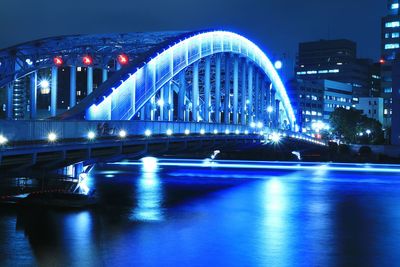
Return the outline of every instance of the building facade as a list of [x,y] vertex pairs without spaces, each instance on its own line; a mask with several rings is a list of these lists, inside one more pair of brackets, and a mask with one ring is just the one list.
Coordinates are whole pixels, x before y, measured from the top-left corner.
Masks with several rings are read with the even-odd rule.
[[381,52],[381,95],[384,100],[384,127],[389,127],[392,125],[391,120],[393,111],[392,107],[393,99],[392,95],[393,89],[392,67],[397,55],[400,50],[400,25],[399,4],[399,0],[388,0],[388,15],[382,19]]
[[379,97],[361,97],[356,105],[356,109],[363,111],[363,114],[370,118],[374,119],[378,121],[379,121],[382,125],[384,120],[383,117],[384,102],[383,98]]
[[329,124],[330,115],[335,109],[340,107],[350,109],[352,105],[352,87],[350,84],[328,80],[302,80],[298,79],[290,82],[288,86],[289,91],[293,92],[292,102],[293,108],[297,114],[297,118],[301,123],[300,127],[302,132],[314,134],[313,124],[320,122],[327,124]]
[[371,71],[372,61],[365,59],[357,59],[357,48],[356,43],[345,39],[338,40],[324,40],[302,43],[299,44],[299,52],[296,64],[295,73],[297,79],[308,80],[331,80],[350,84],[353,88],[353,95],[356,102],[358,97],[369,96],[371,93]]

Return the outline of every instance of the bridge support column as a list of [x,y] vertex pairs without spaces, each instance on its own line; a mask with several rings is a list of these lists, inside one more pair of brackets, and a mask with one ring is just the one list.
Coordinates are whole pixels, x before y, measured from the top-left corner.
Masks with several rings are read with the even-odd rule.
[[174,119],[174,93],[173,86],[172,82],[169,82],[169,87],[168,85],[169,90],[168,99],[168,108],[167,106],[168,114],[168,121],[173,121]]
[[160,106],[160,120],[165,121],[169,121],[169,116],[170,98],[170,89],[171,85],[170,82],[167,82],[163,87],[161,90],[160,95],[163,104],[164,105]]
[[153,109],[152,104],[154,100],[154,98],[150,98],[152,99],[150,100],[145,104],[145,108],[144,112],[145,120],[152,120],[153,118]]
[[50,112],[52,117],[53,117],[57,115],[57,90],[58,84],[57,86],[58,74],[58,68],[54,66],[53,65],[51,72],[51,103]]
[[266,92],[265,79],[263,78],[261,78],[260,95],[261,96],[260,99],[261,100],[260,105],[260,119],[265,125],[266,116],[265,116],[267,111],[266,110],[266,105],[265,98]]
[[250,123],[254,122],[253,113],[253,67],[251,63],[249,63],[248,72],[248,100],[247,98],[248,104],[248,122]]
[[116,60],[115,67],[116,72],[117,71],[121,69],[121,64],[117,61]]
[[108,73],[107,66],[103,69],[102,70],[102,82],[105,82],[108,78]]
[[246,91],[246,74],[247,64],[246,59],[243,59],[242,62],[242,68],[241,91],[241,123],[242,125],[246,125],[247,124],[246,119],[246,98],[247,100]]
[[91,94],[93,91],[93,67],[87,67],[87,95]]
[[238,124],[238,90],[239,68],[238,70],[239,58],[236,56],[235,55],[234,61],[233,80],[233,122],[234,124]]
[[198,75],[199,71],[199,62],[195,62],[193,65],[193,72],[192,91],[192,115],[194,123],[199,121],[198,115],[199,99],[199,79]]
[[228,54],[225,58],[225,87],[224,106],[224,122],[225,124],[229,124],[230,122],[230,69],[231,59],[229,55]]
[[260,120],[259,104],[260,100],[260,75],[258,70],[256,71],[255,80],[255,90],[254,107],[255,119],[258,123]]
[[276,126],[274,127],[279,128],[280,126],[280,100],[276,99],[275,102],[275,124]]
[[221,121],[221,90],[220,92],[221,86],[221,55],[219,54],[217,54],[215,60],[216,60],[215,65],[215,112],[214,110],[215,116],[215,121],[216,123],[220,123]]
[[182,70],[179,74],[179,85],[180,83],[178,94],[178,120],[180,121],[184,121],[185,119],[185,101],[186,89],[186,85],[185,70]]
[[37,115],[37,71],[34,71],[30,76],[30,119],[35,119]]
[[76,104],[76,66],[71,66],[70,69],[70,108],[74,107]]
[[6,108],[7,118],[8,120],[12,120],[13,118],[13,83],[11,82],[7,84],[7,101]]
[[205,122],[209,122],[210,120],[209,116],[210,108],[210,94],[211,96],[210,89],[210,77],[211,61],[210,57],[207,57],[205,60],[205,78],[204,76],[205,81],[204,94],[204,98],[203,119]]

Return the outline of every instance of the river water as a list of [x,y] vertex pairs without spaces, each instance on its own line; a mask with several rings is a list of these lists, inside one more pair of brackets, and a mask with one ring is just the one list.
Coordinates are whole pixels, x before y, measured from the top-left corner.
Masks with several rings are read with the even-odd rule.
[[141,161],[124,162],[96,166],[87,177],[87,187],[95,190],[100,203],[96,207],[86,210],[65,210],[46,208],[28,208],[0,207],[0,266],[338,266],[400,266],[400,166],[390,165],[379,166],[373,165],[329,164],[316,163],[310,164],[267,162],[180,160],[147,158]]

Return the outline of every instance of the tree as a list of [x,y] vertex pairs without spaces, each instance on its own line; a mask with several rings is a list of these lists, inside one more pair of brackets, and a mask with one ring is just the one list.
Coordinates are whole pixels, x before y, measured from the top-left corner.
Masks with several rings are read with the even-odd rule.
[[362,114],[362,111],[352,108],[348,110],[344,108],[337,108],[330,116],[330,123],[332,131],[337,137],[351,143],[376,144],[384,142],[384,137],[383,133],[382,126],[379,122]]

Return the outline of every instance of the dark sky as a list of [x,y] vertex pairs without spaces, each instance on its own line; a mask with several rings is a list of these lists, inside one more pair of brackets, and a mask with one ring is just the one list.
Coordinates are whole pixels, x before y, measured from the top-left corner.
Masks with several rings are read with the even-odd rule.
[[290,58],[294,57],[299,42],[312,40],[334,38],[348,38],[357,42],[359,47],[359,56],[378,59],[379,55],[380,35],[380,18],[385,14],[386,0],[201,0],[107,0],[66,0],[62,1],[52,0],[0,0],[0,47],[4,48],[18,43],[44,37],[69,34],[173,30],[195,30],[212,28],[233,30],[242,34],[254,41],[264,49],[270,55],[277,55],[288,54]]

